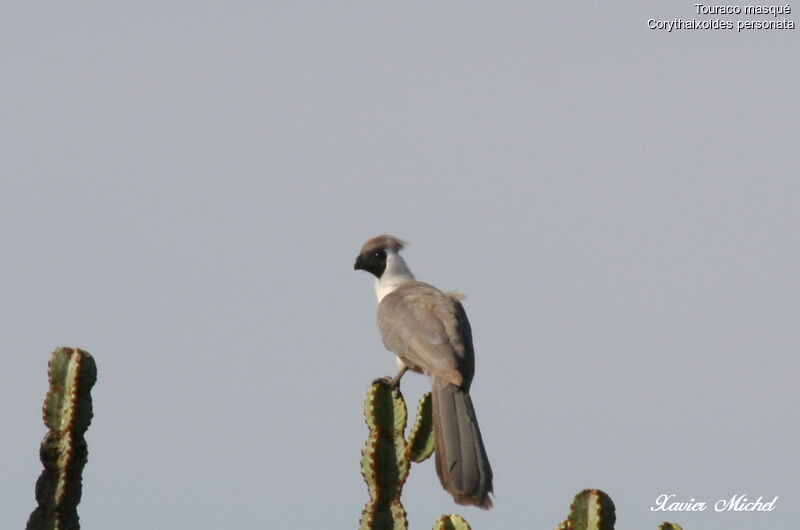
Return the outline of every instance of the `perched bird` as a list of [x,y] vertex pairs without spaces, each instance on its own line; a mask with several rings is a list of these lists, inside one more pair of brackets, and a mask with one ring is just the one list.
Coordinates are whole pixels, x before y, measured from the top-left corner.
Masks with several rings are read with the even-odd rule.
[[400,254],[405,242],[391,236],[381,235],[368,240],[363,246],[355,262],[354,269],[368,271],[376,277],[375,288],[378,300],[378,324],[385,347],[396,355],[400,371],[390,382],[395,386],[408,369],[431,376],[436,469],[442,485],[453,497],[456,503],[488,509],[492,507],[492,472],[484,446],[469,393],[474,371],[474,352],[470,325],[460,300],[460,295],[443,292],[428,284],[417,281]]

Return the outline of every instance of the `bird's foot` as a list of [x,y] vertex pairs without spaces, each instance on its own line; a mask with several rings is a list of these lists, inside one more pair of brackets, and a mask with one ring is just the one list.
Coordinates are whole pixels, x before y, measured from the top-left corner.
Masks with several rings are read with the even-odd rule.
[[377,378],[373,380],[372,384],[384,384],[388,386],[393,389],[399,389],[399,379],[395,377],[387,376]]

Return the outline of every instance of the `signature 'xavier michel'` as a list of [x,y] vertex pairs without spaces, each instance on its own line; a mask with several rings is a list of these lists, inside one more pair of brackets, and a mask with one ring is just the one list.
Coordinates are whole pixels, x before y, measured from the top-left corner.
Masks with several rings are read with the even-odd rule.
[[408,369],[429,375],[432,380],[433,414],[436,470],[443,486],[459,504],[473,505],[486,509],[491,508],[492,472],[484,447],[469,392],[474,370],[474,354],[470,325],[458,296],[443,292],[428,284],[417,281],[399,253],[405,243],[395,237],[383,235],[371,239],[364,244],[353,268],[368,271],[376,277],[375,289],[379,301],[378,324],[386,348],[396,354],[401,370],[391,381],[395,386]]

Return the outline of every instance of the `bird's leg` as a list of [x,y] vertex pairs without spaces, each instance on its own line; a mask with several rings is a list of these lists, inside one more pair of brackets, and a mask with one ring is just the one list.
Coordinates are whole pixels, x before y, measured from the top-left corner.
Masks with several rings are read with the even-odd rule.
[[381,382],[387,385],[393,389],[399,389],[400,380],[404,374],[408,371],[408,367],[403,366],[397,374],[393,377],[386,376],[384,377],[378,378],[373,381],[373,385],[375,383]]
[[389,381],[389,385],[393,388],[399,388],[400,379],[401,379],[404,374],[408,371],[408,367],[407,366],[403,366],[397,374]]

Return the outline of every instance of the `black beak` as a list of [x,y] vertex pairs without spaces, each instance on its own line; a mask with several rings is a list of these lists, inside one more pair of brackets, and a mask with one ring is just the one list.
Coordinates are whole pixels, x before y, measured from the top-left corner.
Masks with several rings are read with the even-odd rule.
[[354,270],[365,270],[365,266],[364,261],[361,255],[359,255],[356,259],[354,266]]

